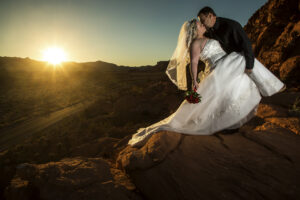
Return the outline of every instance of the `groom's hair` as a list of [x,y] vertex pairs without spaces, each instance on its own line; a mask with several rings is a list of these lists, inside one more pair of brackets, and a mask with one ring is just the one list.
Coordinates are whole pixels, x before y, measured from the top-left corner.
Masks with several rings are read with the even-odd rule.
[[207,7],[204,7],[199,11],[197,16],[200,16],[200,14],[204,14],[206,16],[210,13],[212,13],[215,17],[216,15],[214,11],[211,7],[205,6]]

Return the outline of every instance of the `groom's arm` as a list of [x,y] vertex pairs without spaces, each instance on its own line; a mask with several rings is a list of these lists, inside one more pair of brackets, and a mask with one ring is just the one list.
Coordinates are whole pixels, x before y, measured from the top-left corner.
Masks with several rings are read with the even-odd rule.
[[237,21],[235,24],[233,34],[234,32],[234,38],[239,46],[241,47],[244,53],[245,58],[246,62],[246,69],[253,69],[254,65],[254,58],[255,60],[254,54],[252,48],[251,42],[247,35],[240,24]]

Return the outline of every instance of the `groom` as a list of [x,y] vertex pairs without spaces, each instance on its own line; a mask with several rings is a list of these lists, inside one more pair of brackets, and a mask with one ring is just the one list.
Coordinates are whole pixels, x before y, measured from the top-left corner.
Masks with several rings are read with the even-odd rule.
[[250,41],[243,29],[241,25],[236,21],[229,19],[221,17],[217,17],[213,9],[209,7],[203,7],[198,13],[198,18],[204,26],[205,26],[207,30],[205,34],[208,38],[212,38],[218,40],[224,51],[228,54],[234,51],[243,53],[246,61],[246,66],[245,73],[251,73],[254,66],[254,55]]

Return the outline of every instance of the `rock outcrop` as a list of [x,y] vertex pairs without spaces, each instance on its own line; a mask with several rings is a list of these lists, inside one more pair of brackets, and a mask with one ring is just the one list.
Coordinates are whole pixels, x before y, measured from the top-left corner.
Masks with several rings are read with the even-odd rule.
[[117,160],[117,166],[129,174],[139,191],[148,199],[264,199],[297,199],[300,194],[300,189],[296,186],[300,185],[300,139],[299,135],[300,125],[299,117],[292,116],[286,108],[300,93],[280,93],[264,100],[259,106],[257,116],[245,125],[241,127],[239,131],[231,133],[222,131],[210,136],[195,136],[166,131],[161,131],[152,135],[145,145],[140,148],[135,148],[128,146],[121,151]]
[[298,78],[300,75],[300,15],[300,4],[299,0],[270,0],[256,12],[253,15],[249,20],[247,24],[244,28],[252,42],[256,58],[257,58],[274,73],[280,77],[283,81],[287,83],[288,87],[295,87],[299,91],[300,79]]

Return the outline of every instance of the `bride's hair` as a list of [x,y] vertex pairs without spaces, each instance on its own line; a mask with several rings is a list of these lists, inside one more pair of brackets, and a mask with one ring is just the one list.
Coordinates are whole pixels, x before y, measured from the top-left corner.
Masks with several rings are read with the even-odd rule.
[[197,36],[198,32],[197,34],[197,19],[193,19],[189,21],[188,20],[187,28],[187,32],[186,45],[189,50],[190,48],[190,46],[192,42]]
[[166,70],[166,73],[170,79],[179,89],[183,90],[187,90],[186,68],[187,64],[191,63],[190,62],[190,54],[189,52],[190,46],[194,39],[196,38],[198,34],[197,23],[197,19],[192,19],[192,20],[184,22],[180,29],[179,36],[178,35],[177,45],[174,52],[173,53],[169,63]]

